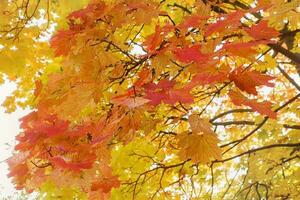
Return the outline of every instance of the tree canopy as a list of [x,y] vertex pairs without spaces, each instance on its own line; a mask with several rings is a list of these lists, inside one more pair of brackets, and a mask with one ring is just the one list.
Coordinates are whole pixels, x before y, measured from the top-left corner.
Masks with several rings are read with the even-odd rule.
[[9,113],[18,108],[30,107],[32,112],[20,119],[22,132],[16,137],[17,142],[13,156],[7,160],[12,180],[17,189],[22,189],[29,193],[37,191],[40,199],[113,199],[117,200],[130,199],[292,199],[300,199],[300,100],[300,0],[90,0],[2,0],[0,6],[0,79],[2,83],[6,80],[14,81],[18,87],[2,104]]

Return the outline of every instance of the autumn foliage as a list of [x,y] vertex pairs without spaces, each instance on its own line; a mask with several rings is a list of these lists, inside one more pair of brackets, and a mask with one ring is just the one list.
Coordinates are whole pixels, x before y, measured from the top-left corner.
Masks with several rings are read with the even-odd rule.
[[[0,49],[0,59],[12,59],[26,47],[22,64],[0,61],[1,74],[20,85],[15,93],[3,103],[10,112],[18,106],[30,106],[33,111],[20,119],[22,131],[16,138],[15,154],[7,161],[12,179],[17,189],[24,189],[28,192],[37,191],[43,199],[145,199],[300,199],[299,158],[299,82],[299,18],[298,1],[268,0],[251,1],[227,0],[222,1],[126,0],[109,1],[93,0],[67,13],[59,9],[60,3],[67,7],[63,0],[46,4],[28,2],[24,9],[23,3],[13,5],[8,1],[2,9],[5,18],[0,42],[4,48]],[[47,22],[44,28],[29,25],[37,14],[38,9],[42,9]],[[52,26],[58,26],[50,38],[43,41],[37,40]],[[12,14],[15,5],[20,5],[17,9],[24,16],[18,24]],[[27,42],[38,31],[31,50]],[[283,185],[287,186],[287,190],[278,190]],[[17,50],[9,49],[14,44]]]

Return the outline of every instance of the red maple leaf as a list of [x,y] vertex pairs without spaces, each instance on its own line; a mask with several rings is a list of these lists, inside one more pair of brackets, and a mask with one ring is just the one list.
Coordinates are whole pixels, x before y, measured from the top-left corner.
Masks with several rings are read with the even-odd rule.
[[219,68],[214,67],[216,66],[201,67],[202,71],[200,71],[193,76],[191,82],[185,86],[185,88],[189,88],[191,89],[196,86],[199,85],[203,85],[219,83],[223,82],[227,80],[228,80],[228,75],[230,70],[231,69],[227,66],[224,65]]
[[274,77],[267,75],[259,73],[261,72],[255,71],[251,71],[247,70],[243,72],[243,70],[242,68],[238,68],[229,74],[229,79],[234,82],[237,87],[243,91],[245,91],[250,94],[256,95],[258,94],[256,88],[257,86],[261,86],[263,85],[271,87],[275,86],[273,85],[275,84],[268,82],[274,79]]
[[181,29],[186,29],[190,28],[195,27],[195,28],[199,26],[199,25],[202,20],[206,20],[210,17],[208,16],[204,16],[197,14],[193,14],[195,15],[192,15],[185,17],[184,21],[178,25],[178,28]]
[[230,27],[231,28],[238,27],[240,24],[240,20],[243,15],[244,15],[244,11],[240,10],[238,10],[234,12],[226,15],[222,15],[219,20],[215,23],[208,25],[207,30],[206,28],[205,36],[208,36],[215,32],[221,32],[225,30],[225,29]]
[[203,54],[201,51],[201,46],[198,44],[191,46],[186,46],[182,48],[176,48],[173,52],[176,58],[177,59],[182,62],[184,63],[197,62],[207,62],[213,56],[210,54]]
[[193,98],[189,91],[183,88],[179,89],[175,89],[174,87],[176,83],[175,81],[172,81],[164,79],[157,84],[153,83],[146,84],[144,88],[145,88],[145,92],[146,94],[145,98],[150,100],[149,104],[153,105],[157,105],[161,103],[162,102],[169,104],[174,104],[179,101],[183,103],[189,103],[193,102]]
[[28,115],[28,116],[21,119],[22,123],[21,122],[21,126],[26,133],[28,133],[32,132],[33,134],[40,135],[46,135],[47,137],[51,137],[63,134],[68,130],[69,124],[67,121],[59,119],[54,115],[43,116],[43,117],[38,116],[37,112],[33,112]]
[[258,23],[258,24],[251,26],[251,28],[247,28],[246,30],[248,34],[252,37],[257,40],[270,40],[272,38],[276,37],[280,34],[277,30],[273,28],[268,26],[268,22],[265,20],[263,20]]

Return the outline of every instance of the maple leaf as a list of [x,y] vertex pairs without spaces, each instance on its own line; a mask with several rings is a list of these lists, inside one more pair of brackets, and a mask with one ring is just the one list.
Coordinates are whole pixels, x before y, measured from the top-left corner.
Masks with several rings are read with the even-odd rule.
[[112,103],[116,104],[117,105],[124,105],[131,109],[134,108],[139,107],[151,101],[148,99],[146,99],[142,97],[131,97],[131,98],[126,96],[122,97],[118,97],[118,96],[112,99]]
[[215,32],[221,32],[228,28],[232,28],[231,29],[235,28],[240,25],[240,20],[243,15],[244,15],[244,11],[240,10],[238,10],[234,12],[226,15],[221,16],[219,20],[215,23],[211,24],[208,25],[206,29],[205,36],[209,36]]
[[27,168],[26,160],[29,156],[29,151],[25,151],[27,152],[22,152],[14,155],[7,160],[7,163],[10,169],[10,171],[8,175],[8,177],[16,176],[20,176],[20,177],[25,175],[28,171],[28,166]]
[[159,47],[163,40],[163,34],[162,29],[158,24],[155,29],[155,32],[146,38],[146,39],[143,44],[145,47],[146,45],[146,50],[150,53],[156,52],[154,51]]
[[190,159],[191,159],[192,162],[197,163],[205,164],[211,161],[212,157],[214,159],[220,160],[221,158],[221,150],[217,147],[217,143],[218,141],[216,136],[208,134],[182,134],[178,136],[178,140],[179,140],[178,144],[181,149],[180,150],[179,155],[183,160]]
[[146,84],[144,88],[145,88],[145,92],[146,94],[145,98],[150,100],[149,104],[153,105],[157,105],[161,103],[162,102],[169,104],[175,104],[176,102],[189,103],[193,102],[193,98],[189,91],[184,88],[179,89],[175,89],[174,87],[176,83],[175,81],[171,81],[166,79],[162,79],[158,84],[152,83]]
[[175,56],[175,58],[184,63],[197,62],[206,62],[210,59],[212,55],[210,54],[205,54],[201,53],[201,46],[198,44],[191,46],[186,46],[182,48],[176,48],[173,52]]
[[207,120],[200,118],[198,114],[197,114],[194,113],[189,116],[188,121],[190,125],[192,132],[196,133],[200,132],[205,133],[215,133],[210,129],[212,128],[210,123]]
[[[70,29],[73,30],[85,28],[88,26],[90,26],[94,23],[94,19],[96,18],[100,18],[105,14],[105,10],[107,7],[104,2],[100,2],[98,3],[92,3],[88,5],[87,6],[86,8],[77,10],[69,14],[67,18],[68,19],[71,21]],[[79,19],[82,25],[82,26],[77,25],[75,19]]]
[[195,15],[191,15],[184,18],[183,22],[178,25],[178,28],[180,29],[184,29],[193,28],[191,27],[197,28],[200,24],[200,22],[209,18],[209,16],[203,16],[200,14],[193,14]]
[[261,73],[257,71],[255,71],[245,70],[244,72],[242,68],[238,68],[234,70],[234,71],[230,73],[229,78],[230,80],[234,82],[237,87],[243,91],[245,91],[250,94],[256,95],[258,94],[256,88],[257,86],[261,86],[265,85],[266,86],[273,87],[274,85],[275,84],[269,82],[274,79],[274,77],[267,75]]
[[162,51],[164,51],[166,46],[168,46],[164,43],[164,39],[167,34],[171,32],[174,28],[174,26],[169,24],[166,24],[166,25],[162,27],[158,25],[156,25],[155,30],[155,32],[147,37],[143,43],[143,46],[145,46],[148,53],[151,54],[157,54]]
[[280,34],[277,30],[273,28],[268,26],[268,22],[265,20],[263,20],[258,23],[259,24],[253,25],[252,24],[251,28],[247,28],[246,30],[248,34],[252,37],[257,40],[269,40],[276,37]]
[[133,13],[134,19],[137,24],[142,24],[142,23],[146,24],[150,24],[152,19],[153,18],[158,16],[159,12],[156,8],[157,4],[155,2],[151,1],[146,2],[137,0],[130,0],[128,3],[128,13]]
[[184,160],[191,159],[195,163],[200,163],[204,164],[209,162],[213,159],[221,160],[221,149],[217,146],[218,140],[216,134],[212,130],[211,124],[206,120],[201,118],[196,114],[192,114],[188,119],[190,126],[192,130],[192,134],[185,133],[178,135],[178,144],[181,149],[180,150],[179,154]]
[[250,41],[252,42],[248,42],[230,43],[226,43],[222,48],[222,50],[225,50],[225,53],[229,53],[235,56],[238,56],[248,58],[252,60],[254,59],[254,55],[257,54],[257,50],[255,49],[258,45],[268,43],[265,41]]
[[149,69],[143,68],[138,74],[139,79],[134,83],[134,85],[137,89],[138,88],[144,85],[145,84],[150,82],[152,78],[151,73],[151,71]]
[[68,170],[77,171],[77,172],[82,170],[84,169],[88,169],[92,167],[95,159],[97,158],[94,156],[89,156],[91,157],[87,160],[78,162],[70,162],[66,161],[63,157],[57,156],[54,157],[50,158],[50,161],[57,167]]
[[277,114],[273,111],[272,110],[272,104],[269,102],[258,102],[255,100],[246,98],[244,95],[237,91],[231,91],[227,94],[230,96],[231,100],[234,104],[238,106],[245,105],[250,107],[254,110],[273,119],[276,119]]
[[9,169],[9,173],[7,175],[8,177],[12,177],[13,178],[13,182],[17,185],[17,189],[23,189],[26,182],[26,180],[28,177],[29,168],[27,165],[26,161],[30,154],[31,153],[28,151],[23,152],[19,152],[6,160]]
[[[191,95],[189,89],[188,91],[185,87],[183,88],[170,90],[169,93],[169,100],[170,104],[173,104],[177,102],[186,103],[192,103],[193,101],[193,96]],[[166,102],[167,104],[167,101]]]
[[220,73],[213,74],[211,73],[200,73],[198,74],[197,74],[193,77],[192,82],[194,82],[202,85],[209,84],[215,84],[217,82],[222,82],[226,80],[227,79],[226,75],[228,74]]
[[229,70],[230,70],[228,66],[223,65],[219,68],[217,68],[214,66],[205,67],[201,67],[201,71],[195,74],[192,78],[191,82],[185,86],[185,88],[189,88],[191,89],[196,86],[200,84],[201,85],[206,85],[208,84],[213,85],[217,83],[225,82],[228,78]]
[[116,176],[110,176],[112,177],[108,177],[102,180],[96,181],[92,183],[92,185],[91,190],[94,191],[100,190],[105,193],[106,193],[110,192],[112,188],[116,188],[120,186],[120,182]]
[[55,55],[58,56],[67,56],[75,42],[74,40],[74,36],[78,33],[77,31],[65,30],[60,30],[50,39],[50,43],[51,47],[55,49]]
[[53,115],[44,116],[42,117],[38,116],[37,112],[33,112],[28,115],[28,116],[21,119],[22,122],[21,127],[28,133],[32,132],[34,134],[41,135],[45,134],[47,137],[51,137],[63,134],[67,131],[69,127],[69,123],[67,121],[58,119],[57,116]]
[[35,85],[34,96],[37,97],[38,97],[42,90],[43,85],[41,80],[37,80],[36,82],[35,80]]
[[10,172],[8,173],[8,177],[18,176],[20,177],[24,176],[28,173],[29,169],[26,163],[22,163],[24,164],[19,164],[13,167],[10,167]]

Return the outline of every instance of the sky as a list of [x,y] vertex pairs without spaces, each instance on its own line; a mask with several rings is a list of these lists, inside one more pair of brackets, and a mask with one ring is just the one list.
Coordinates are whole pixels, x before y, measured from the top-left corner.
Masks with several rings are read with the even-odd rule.
[[[16,191],[13,186],[10,180],[7,176],[8,171],[8,167],[5,160],[12,155],[13,147],[15,143],[15,137],[20,131],[19,127],[19,123],[18,119],[30,112],[30,109],[23,110],[19,109],[12,113],[5,113],[5,109],[2,107],[0,107],[0,199],[13,195],[15,196]],[[0,105],[5,99],[5,97],[9,95],[16,88],[15,84],[6,81],[4,85],[0,85]]]

